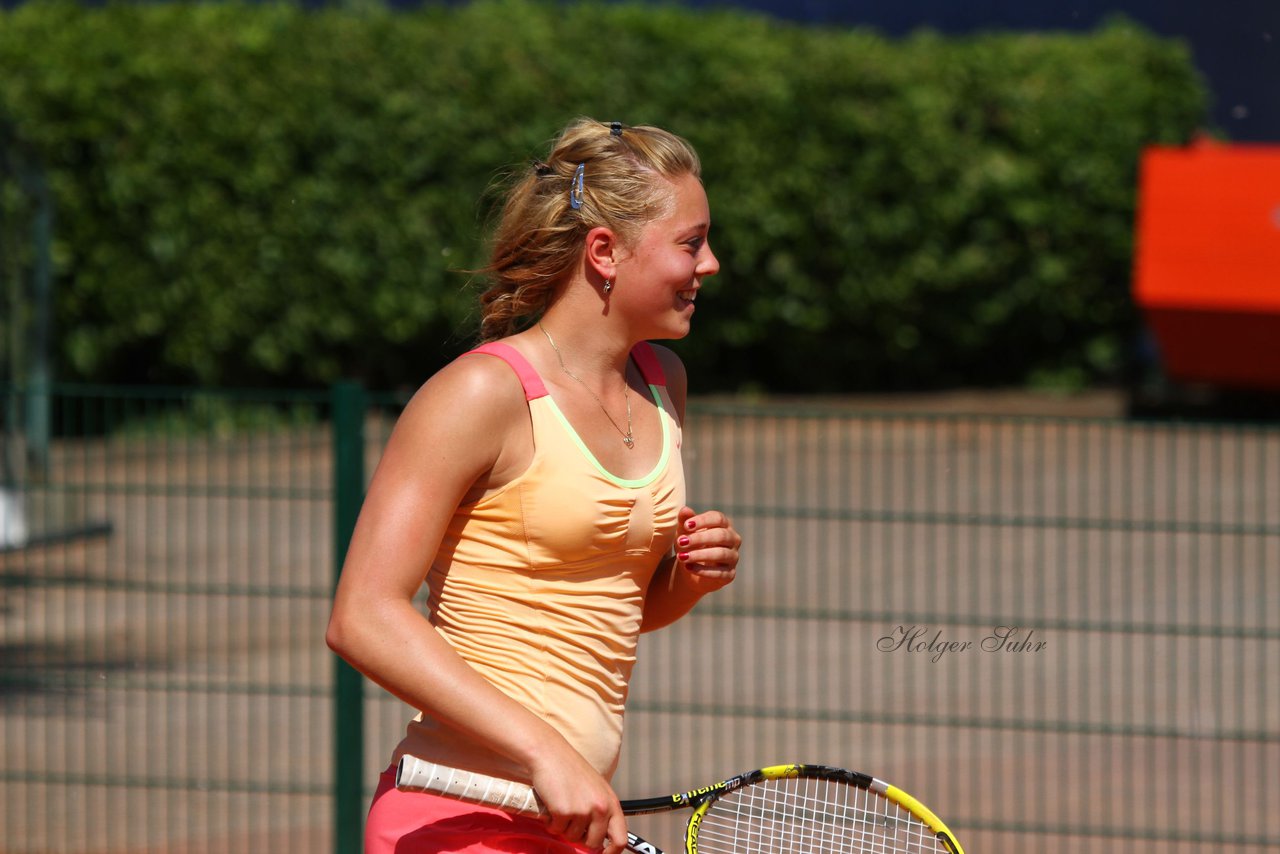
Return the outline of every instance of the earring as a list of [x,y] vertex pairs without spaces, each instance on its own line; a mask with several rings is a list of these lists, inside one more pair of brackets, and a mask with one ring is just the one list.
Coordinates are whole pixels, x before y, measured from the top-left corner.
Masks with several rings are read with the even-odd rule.
[[606,279],[603,284],[603,291],[606,296],[610,294],[613,288],[613,283],[609,280]]

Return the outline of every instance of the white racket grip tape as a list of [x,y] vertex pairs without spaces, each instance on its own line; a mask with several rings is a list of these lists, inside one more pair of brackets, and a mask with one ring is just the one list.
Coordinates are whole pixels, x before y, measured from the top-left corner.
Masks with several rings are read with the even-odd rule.
[[542,816],[546,814],[533,789],[527,785],[437,764],[406,754],[398,761],[396,773],[396,787],[402,791],[431,793],[457,799],[466,802],[494,806],[508,812],[532,816]]

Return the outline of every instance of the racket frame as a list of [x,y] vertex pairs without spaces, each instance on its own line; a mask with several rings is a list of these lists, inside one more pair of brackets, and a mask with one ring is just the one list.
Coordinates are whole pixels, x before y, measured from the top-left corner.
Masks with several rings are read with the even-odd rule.
[[672,809],[684,806],[692,807],[693,811],[686,827],[685,846],[687,854],[697,854],[697,834],[702,818],[720,798],[746,786],[767,781],[799,778],[825,780],[852,785],[861,789],[872,791],[905,810],[921,822],[954,854],[965,854],[948,827],[926,806],[908,793],[882,780],[863,773],[827,765],[794,763],[768,766],[743,773],[714,785],[684,793],[640,801],[626,801],[622,803],[624,813],[657,812],[661,809],[638,809],[634,812],[627,811],[629,803],[633,807],[661,802],[672,804],[663,809]]

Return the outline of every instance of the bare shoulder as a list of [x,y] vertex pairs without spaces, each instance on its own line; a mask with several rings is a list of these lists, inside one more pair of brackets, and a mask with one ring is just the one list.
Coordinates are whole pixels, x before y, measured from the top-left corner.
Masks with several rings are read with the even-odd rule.
[[686,403],[688,382],[686,369],[680,357],[672,350],[665,346],[651,343],[650,345],[662,368],[665,375],[668,393],[676,406],[682,419]]
[[465,403],[477,409],[477,416],[489,411],[499,416],[512,411],[519,411],[524,405],[523,391],[518,376],[502,359],[482,353],[468,353],[455,359],[430,378],[414,397],[429,397],[438,402],[458,404]]
[[457,456],[457,462],[469,462],[469,467],[482,469],[491,464],[501,450],[511,424],[524,422],[525,399],[519,379],[501,359],[482,354],[466,354],[448,364],[423,384],[405,407],[396,426],[393,440],[429,452],[434,456],[444,453]]

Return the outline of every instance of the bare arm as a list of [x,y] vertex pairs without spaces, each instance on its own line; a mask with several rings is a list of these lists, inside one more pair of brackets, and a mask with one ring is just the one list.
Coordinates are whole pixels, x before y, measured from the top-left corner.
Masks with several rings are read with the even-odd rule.
[[515,761],[524,769],[552,815],[550,831],[598,848],[607,833],[611,839],[625,839],[625,824],[610,785],[552,727],[492,685],[464,661],[412,604],[458,503],[488,487],[499,485],[528,461],[528,416],[518,381],[505,365],[489,356],[473,356],[454,363],[424,385],[403,412],[375,472],[344,563],[326,635],[330,647],[368,677],[405,702]]

